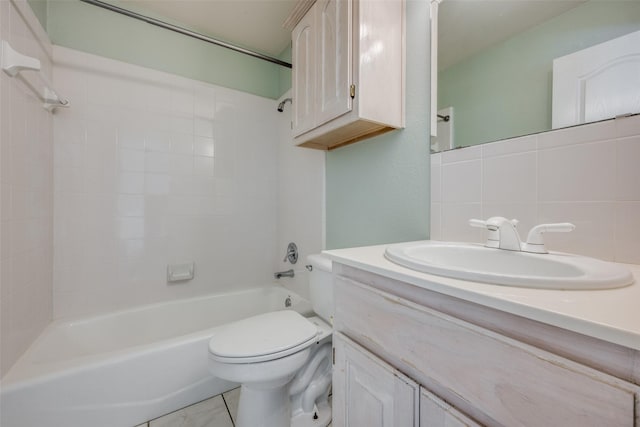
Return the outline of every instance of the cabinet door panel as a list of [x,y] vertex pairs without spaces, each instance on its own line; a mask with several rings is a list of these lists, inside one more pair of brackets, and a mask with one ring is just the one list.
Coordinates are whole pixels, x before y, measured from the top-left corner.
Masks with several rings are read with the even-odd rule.
[[292,59],[295,66],[292,71],[293,115],[293,130],[295,137],[315,127],[315,106],[316,52],[316,36],[315,32],[316,16],[316,8],[314,5],[292,31]]
[[351,10],[351,2],[347,0],[320,0],[317,4],[317,45],[319,61],[317,72],[317,94],[318,100],[317,125],[325,123],[351,110],[351,100],[349,87],[351,83]]
[[456,409],[422,387],[420,393],[420,427],[481,427],[481,425],[470,419]]
[[395,0],[363,1],[359,3],[358,12],[358,20],[362,28],[367,30],[360,32],[357,92],[359,109],[361,115],[374,122],[393,123],[400,127],[404,127],[404,104],[402,99],[398,98],[395,94],[404,92],[405,76],[403,71],[404,67],[397,64],[404,64],[404,37],[403,24],[405,12],[403,2]]
[[418,385],[381,360],[340,334],[334,334],[335,362],[333,380],[333,427],[417,427],[417,407]]

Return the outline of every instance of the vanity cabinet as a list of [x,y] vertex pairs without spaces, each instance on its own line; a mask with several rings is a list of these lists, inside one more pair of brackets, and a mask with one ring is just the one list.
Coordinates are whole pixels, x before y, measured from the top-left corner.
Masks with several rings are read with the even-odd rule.
[[292,30],[292,70],[293,112],[292,125],[295,144],[306,147],[327,150],[349,144],[371,136],[404,126],[404,0],[392,0],[381,2],[370,0],[317,0]]
[[420,422],[419,427],[481,427],[479,424],[472,420],[438,397],[426,389],[421,387],[420,392]]
[[[516,326],[523,326],[522,320],[496,310],[479,308],[470,303],[339,264],[334,263],[335,296],[336,308],[334,326],[337,333],[334,375],[334,407],[361,405],[366,399],[356,399],[355,393],[345,400],[345,393],[351,386],[349,368],[353,360],[377,360],[388,365],[386,372],[395,372],[400,378],[420,384],[418,425],[422,427],[495,425],[522,426],[640,426],[638,354],[600,342],[596,343],[567,331],[544,329],[549,338],[549,347],[531,344],[545,342],[533,338],[537,325],[519,335]],[[345,351],[341,334],[360,346],[355,359],[353,350]],[[396,393],[393,398],[405,400],[399,406],[410,404],[415,397]],[[342,422],[344,418],[335,418],[334,426],[355,425]],[[507,318],[511,321],[512,330],[504,323]],[[572,354],[571,345],[580,345]],[[568,345],[554,344],[563,341]]]

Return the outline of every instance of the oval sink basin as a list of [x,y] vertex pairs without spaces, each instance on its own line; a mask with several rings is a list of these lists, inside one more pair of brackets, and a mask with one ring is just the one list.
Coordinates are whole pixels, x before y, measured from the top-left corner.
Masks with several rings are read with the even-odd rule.
[[465,280],[499,285],[534,288],[574,290],[585,289],[606,289],[627,286],[634,282],[633,276],[629,270],[620,265],[592,258],[569,254],[554,252],[547,254],[538,254],[490,248],[477,244],[429,241],[422,241],[390,245],[386,248],[385,257],[396,264],[415,270],[435,275]]

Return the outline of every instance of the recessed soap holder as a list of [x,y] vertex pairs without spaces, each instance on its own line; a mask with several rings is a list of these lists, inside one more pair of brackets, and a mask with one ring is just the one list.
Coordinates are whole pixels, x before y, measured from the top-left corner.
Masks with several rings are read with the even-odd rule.
[[167,266],[167,283],[180,282],[194,279],[194,269],[195,265],[193,261],[192,263],[176,264],[171,264]]

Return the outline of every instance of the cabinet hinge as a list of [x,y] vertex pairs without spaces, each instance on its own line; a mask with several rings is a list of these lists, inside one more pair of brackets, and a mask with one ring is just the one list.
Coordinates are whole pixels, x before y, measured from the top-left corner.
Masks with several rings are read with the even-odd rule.
[[335,365],[335,347],[333,347],[332,350],[332,365]]
[[350,96],[352,99],[355,98],[356,91],[356,87],[353,83],[351,86],[350,84]]

